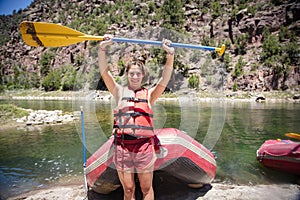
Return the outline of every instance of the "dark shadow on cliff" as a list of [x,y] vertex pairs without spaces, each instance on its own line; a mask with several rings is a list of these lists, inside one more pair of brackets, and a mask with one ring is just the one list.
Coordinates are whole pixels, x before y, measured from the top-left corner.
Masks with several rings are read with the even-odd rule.
[[[212,187],[210,184],[206,184],[201,188],[197,189],[191,188],[174,177],[162,172],[156,172],[154,176],[153,184],[155,195],[155,200],[174,200],[178,199],[183,200],[181,199],[188,200],[195,200],[200,197],[205,195]],[[113,192],[107,195],[97,193],[91,190],[88,193],[88,200],[112,200],[110,199],[119,200],[123,200],[123,190],[121,187]],[[141,200],[142,198],[141,191],[137,182],[136,195],[136,199]]]

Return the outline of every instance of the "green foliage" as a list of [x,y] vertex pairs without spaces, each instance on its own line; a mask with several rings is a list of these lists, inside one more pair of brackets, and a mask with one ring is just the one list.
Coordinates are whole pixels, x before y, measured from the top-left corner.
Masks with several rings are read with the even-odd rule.
[[282,59],[283,63],[290,65],[291,64],[297,64],[298,60],[299,60],[300,50],[299,46],[297,42],[297,38],[296,35],[292,34],[290,37],[290,41],[283,47],[283,51],[285,52]]
[[242,75],[243,73],[243,68],[246,63],[243,61],[243,57],[241,55],[238,60],[238,62],[235,66],[234,71],[232,75],[234,79]]
[[238,34],[238,35],[235,41],[235,55],[242,55],[246,54],[246,50],[248,38],[248,34]]
[[201,76],[204,77],[210,76],[212,73],[212,69],[211,65],[212,61],[212,57],[211,55],[207,57],[205,61],[201,67]]
[[187,76],[189,68],[189,65],[187,64],[185,64],[178,59],[179,56],[177,55],[175,55],[174,65],[174,69],[175,69],[185,77]]
[[66,65],[61,68],[60,69],[62,76],[63,76],[61,86],[62,84],[62,89],[63,91],[72,90],[77,90],[82,89],[82,88],[84,84],[84,77],[80,74],[82,73],[77,73],[77,72],[74,67],[70,65]]
[[0,104],[0,121],[10,120],[11,119],[16,118],[20,118],[24,116],[28,116],[29,114],[29,112],[12,104]]
[[96,89],[103,89],[107,87],[105,85],[101,85],[100,87],[99,82],[101,78],[98,67],[97,65],[93,65],[91,69],[89,74],[88,75],[87,80],[89,83],[89,89],[95,90]]
[[[122,73],[123,71],[124,73],[125,69],[125,65],[124,61],[120,59],[118,62],[118,67]],[[123,75],[123,73],[119,74],[122,75]]]
[[44,79],[42,82],[42,86],[45,90],[46,91],[54,91],[59,90],[61,86],[61,82],[62,76],[60,72],[60,70],[55,70],[48,73],[48,74]]
[[188,80],[188,84],[190,88],[197,88],[197,89],[199,88],[200,78],[198,75],[194,74],[192,74]]
[[185,21],[184,13],[183,9],[184,1],[178,0],[165,0],[163,4],[161,9],[162,19],[164,19],[163,26],[163,27],[174,30],[181,31],[182,28]]
[[211,1],[210,3],[210,7],[212,14],[211,12],[213,19],[215,19],[222,15],[222,10],[223,10],[219,1]]
[[226,72],[230,72],[231,70],[231,62],[232,60],[229,54],[224,54],[224,61]]
[[1,84],[0,85],[0,93],[3,93],[5,90],[5,86]]
[[[297,64],[298,60],[298,56],[300,52],[299,49],[297,42],[297,37],[293,34],[289,32],[286,28],[282,27],[281,26],[278,36],[272,34],[267,30],[265,30],[263,35],[264,37],[263,46],[262,44],[263,51],[261,57],[261,62],[263,62],[265,66],[269,67],[270,68],[277,74],[287,74],[290,68],[290,65],[295,64]],[[280,42],[285,41],[284,45]]]
[[55,56],[53,52],[46,52],[41,55],[40,63],[41,67],[40,70],[42,78],[43,77],[48,76],[46,75],[50,72],[51,68],[51,62],[54,58],[54,56]]
[[262,48],[263,47],[262,59],[266,60],[271,57],[280,55],[281,51],[281,46],[279,40],[277,36],[272,34],[269,34],[264,40],[263,44]]
[[254,16],[256,14],[257,10],[255,6],[248,6],[247,9],[248,13],[252,15],[250,16]]
[[233,90],[234,92],[238,90],[238,86],[236,82],[234,82],[233,85]]
[[290,38],[291,36],[291,35],[287,27],[283,26],[280,26],[279,35],[278,33],[279,41],[282,42]]
[[271,69],[275,70],[276,73],[281,73],[283,69],[282,68],[282,62],[281,64],[282,56],[281,58],[282,52],[282,48],[280,44],[279,39],[276,35],[270,34],[269,32],[265,32],[264,36],[265,38],[262,45],[263,51],[261,55],[261,59],[267,67],[271,68]]
[[119,84],[121,84],[121,77],[120,76],[116,76],[115,79],[115,81]]

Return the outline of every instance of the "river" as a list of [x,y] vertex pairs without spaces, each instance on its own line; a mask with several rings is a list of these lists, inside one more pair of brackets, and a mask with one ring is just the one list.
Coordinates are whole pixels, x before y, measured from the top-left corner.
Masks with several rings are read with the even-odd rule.
[[[264,168],[256,159],[256,151],[266,139],[290,139],[283,135],[288,132],[300,132],[300,104],[292,103],[268,103],[233,101],[194,101],[186,99],[170,101],[158,101],[154,107],[155,117],[155,128],[172,127],[185,131],[209,149],[215,152],[217,159],[217,171],[216,182],[228,182],[242,184],[293,183],[297,180],[296,176]],[[80,119],[73,123],[43,126],[27,127],[17,125],[7,129],[1,129],[0,140],[0,195],[2,199],[38,188],[43,188],[60,181],[67,182],[73,179],[83,179],[83,157],[81,137],[81,124]],[[111,111],[113,104],[106,102],[84,101],[74,102],[70,101],[30,100],[1,100],[0,104],[11,103],[24,108],[51,110],[62,110],[66,112],[80,111],[80,106],[83,106],[84,120],[84,128],[86,137],[87,157],[95,151],[105,142],[110,135],[112,127],[112,115]]]

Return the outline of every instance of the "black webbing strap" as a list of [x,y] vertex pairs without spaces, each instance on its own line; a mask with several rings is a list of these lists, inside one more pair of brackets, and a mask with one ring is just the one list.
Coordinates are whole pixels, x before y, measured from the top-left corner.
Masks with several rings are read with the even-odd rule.
[[143,99],[132,97],[123,97],[122,100],[127,100],[129,102],[136,102],[134,103],[141,102],[148,103],[148,100],[147,99]]
[[150,117],[153,118],[153,114],[151,114],[144,112],[135,112],[129,113],[121,112],[117,112],[119,113],[115,113],[114,116],[115,117],[120,117],[124,116],[129,117],[144,116]]
[[154,130],[153,127],[147,126],[136,125],[132,124],[133,125],[114,125],[113,128],[122,129],[128,129],[126,128],[135,129],[139,129],[150,130]]

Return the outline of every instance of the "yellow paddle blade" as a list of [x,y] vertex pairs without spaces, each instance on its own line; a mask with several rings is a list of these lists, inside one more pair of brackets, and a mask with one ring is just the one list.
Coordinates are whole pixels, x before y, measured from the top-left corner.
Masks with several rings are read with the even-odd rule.
[[292,138],[294,138],[300,140],[300,134],[294,133],[286,133],[285,136]]
[[104,37],[100,36],[90,36],[70,28],[57,24],[42,22],[31,22],[25,21],[20,24],[20,31],[23,39],[27,45],[32,46],[56,47],[65,46],[88,40],[97,40],[102,41]]
[[224,53],[226,48],[224,43],[221,47],[222,48],[216,48],[216,50],[215,51],[219,53],[219,56],[222,56]]

